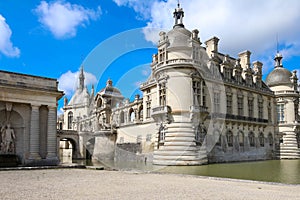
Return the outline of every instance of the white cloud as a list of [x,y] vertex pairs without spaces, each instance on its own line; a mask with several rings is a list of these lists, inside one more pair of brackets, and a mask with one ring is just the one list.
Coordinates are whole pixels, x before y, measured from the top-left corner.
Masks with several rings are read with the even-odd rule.
[[151,11],[151,7],[153,3],[153,1],[145,0],[112,0],[119,6],[126,6],[134,9],[134,11],[138,13],[140,17],[142,17],[144,19],[148,19],[150,17]]
[[15,47],[11,41],[11,38],[12,32],[9,26],[6,22],[5,18],[0,14],[0,35],[1,33],[0,40],[0,53],[4,54],[5,56],[12,57],[17,57],[20,55],[20,51],[19,48]]
[[54,36],[59,39],[64,38],[68,38],[76,36],[78,26],[85,26],[90,20],[94,20],[98,19],[101,14],[101,10],[100,6],[95,10],[85,8],[80,5],[75,4],[71,4],[67,2],[61,1],[57,1],[49,3],[45,1],[41,1],[41,2],[34,11],[38,14],[39,21],[45,28],[49,29]]
[[[58,84],[59,90],[65,91],[63,92],[67,95],[65,96],[71,96],[75,91],[78,86],[79,83],[78,82],[79,71],[75,72],[67,71],[67,72],[61,75],[58,80],[59,84],[59,86]],[[84,72],[85,80],[85,86],[86,86],[98,83],[97,82],[97,78],[93,74],[86,72]]]
[[[200,31],[199,35],[202,43],[213,36],[217,36],[220,40],[219,44],[219,48],[222,53],[227,53],[234,57],[239,53],[247,49],[252,52],[252,58],[257,59],[268,59],[269,55],[273,56],[276,52],[276,34],[278,34],[280,46],[288,47],[282,53],[285,59],[300,54],[300,26],[298,25],[300,20],[300,0],[294,0],[285,1],[279,0],[245,0],[241,1],[227,0],[228,1],[220,0],[209,1],[201,0],[181,0],[180,2],[185,12],[184,23],[187,29],[191,30],[196,28]],[[163,0],[165,1],[153,0],[152,5],[145,7],[150,9],[150,13],[147,19],[148,23],[144,31],[146,39],[155,43],[158,41],[158,31],[152,31],[152,28],[157,29],[165,29],[170,30],[174,23],[172,16],[174,10],[177,5],[177,0]],[[113,0],[120,5],[126,5],[133,8],[140,14],[144,12],[145,8],[140,8],[140,3],[132,0]],[[267,68],[271,67],[263,65]]]

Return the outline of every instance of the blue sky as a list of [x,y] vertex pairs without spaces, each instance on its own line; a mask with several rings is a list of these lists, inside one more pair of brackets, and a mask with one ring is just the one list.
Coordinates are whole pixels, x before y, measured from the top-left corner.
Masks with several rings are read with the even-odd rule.
[[[76,87],[76,76],[81,65],[86,69],[86,81],[88,85],[94,84],[97,91],[104,87],[106,79],[110,77],[126,97],[131,97],[136,91],[140,82],[145,81],[150,72],[149,64],[152,59],[152,54],[156,52],[155,45],[159,31],[171,29],[173,25],[172,13],[177,4],[177,0],[95,0],[91,1],[83,0],[73,0],[49,1],[29,0],[25,2],[20,0],[0,0],[0,69],[10,71],[54,78],[60,80],[59,87],[70,98]],[[263,71],[265,75],[273,69],[273,58],[276,52],[276,35],[278,35],[278,47],[284,58],[283,63],[286,68],[299,71],[300,65],[300,0],[242,0],[217,0],[213,1],[197,0],[180,0],[181,4],[185,12],[184,25],[191,30],[196,28],[200,31],[199,35],[202,43],[213,36],[220,38],[219,51],[236,58],[238,53],[248,49],[252,52],[251,61],[259,60],[264,63]]]

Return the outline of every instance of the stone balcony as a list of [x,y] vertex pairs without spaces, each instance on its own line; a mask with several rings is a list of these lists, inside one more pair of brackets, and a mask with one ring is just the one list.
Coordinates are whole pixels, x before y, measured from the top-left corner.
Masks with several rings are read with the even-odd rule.
[[191,107],[190,105],[191,121],[198,122],[200,119],[200,121],[204,121],[208,115],[209,114],[208,109],[208,108],[204,106],[192,105]]
[[166,106],[154,106],[151,111],[151,117],[157,122],[169,122],[170,120],[170,116],[171,110],[170,106],[164,105]]

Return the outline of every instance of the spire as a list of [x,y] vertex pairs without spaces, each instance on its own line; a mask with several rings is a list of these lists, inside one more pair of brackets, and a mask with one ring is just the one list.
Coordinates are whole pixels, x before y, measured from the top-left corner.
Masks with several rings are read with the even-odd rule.
[[175,25],[172,27],[174,28],[178,26],[180,27],[184,27],[183,22],[184,12],[182,8],[181,9],[179,0],[178,1],[177,8],[175,8],[175,10],[173,14],[173,16],[175,19]]
[[84,78],[85,80],[83,67],[82,65],[80,69],[79,80],[79,89],[82,90],[84,89]]
[[276,55],[274,59],[275,61],[275,68],[279,67],[283,67],[282,62],[283,61],[281,61],[283,57],[282,58],[282,54],[279,53],[279,47],[278,36],[278,32],[276,35]]

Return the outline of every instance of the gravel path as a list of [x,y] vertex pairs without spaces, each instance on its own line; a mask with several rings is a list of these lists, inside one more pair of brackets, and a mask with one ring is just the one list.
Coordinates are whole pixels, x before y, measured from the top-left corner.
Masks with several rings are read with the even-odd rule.
[[0,171],[0,199],[10,200],[11,199],[26,199],[30,200],[51,199],[79,200],[86,199],[153,199],[222,199],[236,199],[240,200],[245,199],[270,199],[274,200],[279,199],[286,199],[300,200],[300,185],[294,185],[272,184],[247,181],[221,179],[183,175],[144,173],[128,172],[79,169],[51,169],[49,170],[30,170],[8,171]]

